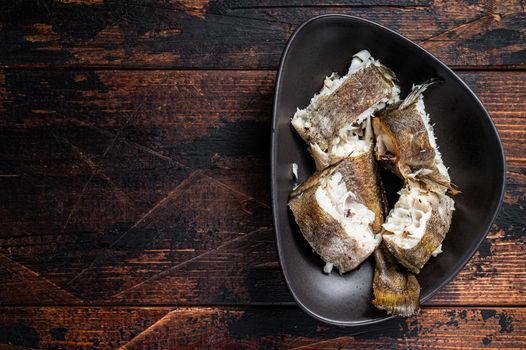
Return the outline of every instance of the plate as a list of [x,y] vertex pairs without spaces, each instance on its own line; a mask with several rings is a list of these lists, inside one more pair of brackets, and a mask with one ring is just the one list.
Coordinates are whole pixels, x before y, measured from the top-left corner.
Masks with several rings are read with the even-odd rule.
[[[284,278],[297,304],[310,315],[327,323],[345,326],[369,324],[390,318],[371,304],[372,294],[371,286],[374,264],[371,257],[357,269],[341,276],[334,272],[330,276],[322,273],[323,262],[312,250],[301,234],[287,205],[289,194],[293,186],[290,164],[297,163],[301,182],[314,172],[314,163],[309,154],[306,145],[290,126],[290,120],[297,107],[303,108],[307,106],[312,96],[320,90],[324,77],[334,72],[345,74],[353,54],[363,49],[369,50],[374,57],[394,71],[399,79],[403,98],[413,86],[435,76],[443,80],[442,84],[432,87],[424,94],[426,107],[435,126],[435,133],[445,164],[449,166],[452,180],[463,192],[455,198],[455,210],[450,230],[443,243],[443,253],[428,262],[417,277],[422,287],[421,301],[425,302],[460,271],[474,253],[486,235],[495,217],[503,197],[505,180],[505,162],[502,146],[496,129],[488,113],[473,92],[454,72],[432,55],[408,39],[386,28],[367,20],[345,15],[323,15],[311,19],[300,26],[290,38],[282,57],[277,79],[273,111],[271,176],[273,213],[277,249]],[[387,175],[385,186],[390,198],[396,201],[396,193],[403,184]]]

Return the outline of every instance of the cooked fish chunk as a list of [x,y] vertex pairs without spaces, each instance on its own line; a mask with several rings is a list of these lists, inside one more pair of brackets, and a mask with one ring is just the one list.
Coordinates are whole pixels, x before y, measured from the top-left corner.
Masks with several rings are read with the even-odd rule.
[[333,167],[341,173],[344,181],[348,189],[359,196],[365,206],[375,214],[375,218],[372,224],[372,228],[375,233],[381,232],[385,213],[385,209],[387,205],[385,192],[379,175],[378,170],[372,151],[372,144],[368,151],[356,154],[346,158]]
[[328,274],[334,265],[342,274],[355,268],[372,253],[380,242],[380,236],[374,233],[372,226],[375,220],[375,213],[365,205],[359,195],[348,188],[342,174],[337,167],[331,167],[310,177],[291,194],[289,205],[294,215],[296,221],[303,235],[316,253],[327,263],[325,270]]
[[389,314],[404,316],[411,316],[417,313],[420,308],[420,286],[414,274],[410,273],[399,264],[386,247],[384,242],[374,251],[375,262],[375,266],[373,282],[373,290],[374,300],[371,302],[378,308],[384,310]]
[[[390,314],[405,316],[415,315],[419,311],[420,286],[414,275],[401,266],[382,243],[374,250],[375,266],[373,285],[374,305],[378,308],[386,311]],[[359,194],[366,206],[375,213],[375,220],[372,226],[374,232],[380,234],[383,230],[382,226],[387,208],[387,203],[384,189],[372,151],[372,145],[369,152],[347,158],[339,163],[336,167],[341,173],[348,188]]]
[[336,163],[353,152],[365,150],[369,142],[363,142],[363,129],[362,122],[378,110],[382,108],[388,103],[393,103],[399,100],[399,87],[395,82],[396,78],[393,72],[373,58],[368,51],[362,50],[353,56],[352,63],[346,76],[340,77],[334,74],[326,78],[322,90],[312,98],[309,105],[304,109],[298,109],[290,122],[304,140],[309,144],[319,170]]
[[394,104],[379,112],[373,120],[373,127],[376,138],[375,154],[382,166],[395,173],[405,181],[410,180],[419,180],[429,185],[438,184],[449,189],[452,194],[457,192],[451,180],[438,148],[429,116],[425,109],[423,93],[433,82],[429,82],[415,87],[412,91],[402,102]]
[[431,190],[419,183],[410,181],[399,193],[400,197],[383,225],[384,231],[383,238],[389,250],[404,267],[413,272],[418,273],[433,254],[437,252],[449,229],[454,209],[454,201],[442,191]]

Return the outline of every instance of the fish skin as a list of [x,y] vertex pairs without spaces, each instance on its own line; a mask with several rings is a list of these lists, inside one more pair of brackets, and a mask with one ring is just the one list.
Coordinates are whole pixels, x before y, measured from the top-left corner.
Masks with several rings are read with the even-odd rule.
[[294,214],[295,219],[303,235],[317,254],[326,262],[333,263],[338,270],[342,274],[354,269],[373,252],[371,251],[361,251],[357,248],[359,243],[353,238],[348,236],[340,223],[336,220],[328,215],[318,204],[315,197],[315,192],[318,186],[313,186],[303,193],[291,199],[289,203],[289,206]]
[[[348,236],[341,224],[322,209],[315,198],[315,194],[321,182],[336,172],[340,172],[347,186],[347,190],[353,192],[356,196],[358,201],[369,207],[366,202],[371,200],[380,191],[373,186],[378,186],[378,182],[370,181],[370,183],[352,181],[353,177],[371,164],[372,155],[363,155],[367,157],[349,158],[335,165],[313,175],[292,192],[289,202],[289,206],[302,233],[313,249],[325,262],[333,263],[341,274],[354,269],[373,253],[380,241],[379,236],[376,237],[377,244],[366,249],[360,249],[360,242],[354,238]],[[370,208],[375,214],[374,226],[381,225],[382,215],[380,221],[376,220],[376,211]]]
[[391,254],[383,242],[374,252],[375,266],[373,281],[373,292],[374,298],[372,302],[378,309],[385,310],[388,314],[407,317],[417,314],[420,308],[420,294],[421,288],[414,274],[410,273],[401,266]]
[[[424,233],[420,241],[413,247],[409,249],[405,249],[396,244],[393,238],[395,235],[391,232],[385,231],[383,235],[383,240],[389,250],[398,261],[400,263],[410,271],[415,273],[419,273],[421,268],[425,265],[430,258],[437,247],[441,244],[449,230],[452,218],[452,214],[454,209],[454,200],[441,191],[427,190],[431,195],[430,204],[432,208],[432,212],[430,217],[426,224]],[[412,183],[413,186],[421,186],[416,183]]]
[[[340,172],[348,190],[358,195],[366,206],[375,213],[375,219],[372,226],[374,233],[381,234],[383,230],[382,226],[387,208],[387,201],[385,192],[374,157],[371,147],[369,152],[346,158],[323,172],[318,172],[309,178],[291,193],[291,198],[296,198],[310,189],[315,192],[314,186],[318,183],[321,176],[328,176],[336,171]],[[389,314],[404,316],[409,316],[417,313],[419,309],[420,286],[415,276],[400,266],[382,242],[374,251],[375,266],[373,282],[373,293],[374,297],[373,304],[379,309],[384,310]],[[290,208],[294,211],[299,209]]]
[[[309,115],[308,120],[318,126],[317,131],[312,128],[299,128],[295,127],[300,136],[309,144],[318,144],[323,150],[327,149],[329,145],[328,140],[337,135],[338,131],[346,125],[351,124],[357,121],[357,117],[364,111],[387,96],[391,90],[394,83],[394,77],[390,80],[386,80],[383,72],[374,64],[353,74],[338,87],[334,92],[328,95],[320,95],[315,106],[311,104],[307,105],[306,111]],[[320,123],[320,119],[326,119],[328,123]]]
[[[382,242],[374,251],[375,267],[372,287],[374,298],[372,302],[378,309],[384,310],[389,314],[403,316],[410,316],[416,314],[420,308],[420,285],[415,276],[400,265]],[[373,224],[374,233],[382,234],[385,214],[388,210],[388,205],[385,190],[379,174],[378,166],[375,161],[371,147],[369,152],[354,157],[353,161],[344,160],[336,166],[342,174],[347,187],[359,193],[365,205],[375,213],[375,220]]]
[[[407,96],[405,100],[392,105],[376,113],[372,122],[375,135],[379,135],[390,140],[390,143],[393,147],[388,154],[382,154],[375,146],[375,156],[377,160],[385,169],[394,173],[406,182],[410,180],[418,180],[426,183],[428,187],[443,187],[449,190],[450,194],[457,194],[461,192],[452,184],[448,174],[440,172],[435,158],[437,151],[431,144],[422,114],[417,108],[417,101],[423,97],[422,93],[432,82],[419,85]],[[414,174],[424,169],[430,170],[429,174]]]
[[381,181],[376,163],[372,152],[365,152],[355,156],[346,158],[334,166],[342,175],[344,181],[348,189],[359,196],[362,200],[365,206],[375,213],[375,219],[372,227],[374,232],[378,233],[382,231],[382,225],[384,221],[384,215],[387,205],[387,198]]
[[[396,83],[396,76],[386,67],[376,62],[352,74],[334,91],[327,95],[317,94],[305,109],[297,112],[292,119],[292,124],[298,133],[309,145],[312,153],[326,153],[327,159],[323,167],[317,163],[317,168],[321,169],[337,162],[342,158],[331,159],[330,153],[331,141],[338,137],[340,130],[347,126],[360,122],[359,117],[365,111],[386,99],[391,100],[398,100],[398,93],[399,89]],[[297,123],[297,119],[302,119],[310,123],[310,127]],[[326,78],[326,84],[335,78],[334,75]],[[314,146],[319,147],[319,151],[313,150]],[[300,112],[306,114],[301,116]],[[320,154],[318,158],[324,156]]]
[[392,157],[376,153],[376,157],[380,164],[387,170],[392,171],[405,181],[411,176],[409,175],[421,169],[428,169],[433,172],[426,177],[438,183],[444,183],[449,185],[450,179],[439,173],[435,160],[436,152],[430,142],[426,128],[421,116],[414,106],[409,106],[407,109],[399,110],[396,105],[380,112],[373,120],[373,126],[376,135],[381,134],[390,138],[395,147]]

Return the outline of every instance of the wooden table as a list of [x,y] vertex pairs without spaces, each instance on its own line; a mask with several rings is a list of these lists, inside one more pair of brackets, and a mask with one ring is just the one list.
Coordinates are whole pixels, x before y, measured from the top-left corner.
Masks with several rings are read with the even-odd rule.
[[[11,1],[0,3],[0,299],[0,349],[101,349],[105,348],[148,349],[185,348],[268,349],[291,348],[314,349],[402,347],[471,348],[526,347],[526,8],[524,1],[453,2],[422,0],[327,0],[320,4],[311,0],[177,1],[42,0],[38,1]],[[426,304],[419,316],[407,319],[397,318],[368,327],[342,328],[321,324],[297,309],[280,275],[274,244],[269,193],[269,143],[272,100],[277,65],[286,40],[301,22],[321,13],[346,13],[376,21],[414,40],[456,70],[485,104],[498,128],[506,150],[508,169],[506,200],[487,239],[461,273]]]

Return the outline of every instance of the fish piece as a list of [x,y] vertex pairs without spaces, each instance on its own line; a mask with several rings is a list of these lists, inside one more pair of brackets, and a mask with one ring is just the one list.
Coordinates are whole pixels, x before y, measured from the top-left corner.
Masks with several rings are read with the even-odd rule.
[[309,145],[316,162],[317,169],[320,170],[345,158],[353,152],[367,151],[368,143],[363,141],[363,129],[362,122],[389,103],[393,103],[399,100],[399,90],[394,73],[373,58],[367,50],[363,50],[354,55],[348,72],[345,76],[339,77],[334,73],[325,79],[323,89],[312,98],[309,105],[304,109],[298,109],[290,122],[300,135]]
[[[418,311],[419,307],[420,286],[414,275],[405,270],[382,244],[373,251],[376,263],[373,285],[373,293],[375,297],[373,304],[378,308],[386,311],[390,314],[406,316],[414,314]],[[374,158],[371,145],[368,152],[362,153],[346,158],[327,170],[340,173],[347,189],[358,195],[366,207],[376,215],[371,225],[372,230],[379,238],[383,230],[382,225],[384,221],[384,216],[387,211],[387,203],[385,193]],[[293,192],[293,196],[304,193],[306,189],[316,185],[319,177],[313,176],[302,184],[303,188],[298,188],[296,192]],[[330,273],[334,265],[332,262],[327,262],[323,269],[326,274]],[[363,254],[363,259],[368,254]]]
[[374,252],[375,266],[373,281],[373,292],[374,298],[372,302],[377,308],[384,310],[390,315],[409,316],[415,315],[420,310],[420,292],[421,288],[414,274],[410,273],[401,266],[391,254],[383,242]]
[[347,186],[341,171],[351,171],[339,163],[339,166],[331,167],[313,175],[292,192],[289,206],[303,235],[313,249],[327,264],[323,270],[328,274],[334,265],[342,274],[355,268],[369,256],[376,248],[380,241],[380,235],[375,234],[372,227],[375,220],[375,213],[365,205],[359,193],[353,191],[357,186]]
[[[417,313],[419,309],[420,286],[415,276],[398,263],[382,242],[374,251],[375,266],[373,282],[373,293],[374,297],[373,304],[378,308],[384,310],[389,314],[404,316],[409,316]],[[342,174],[347,187],[358,193],[367,207],[376,214],[372,227],[374,232],[381,235],[383,230],[382,226],[387,208],[387,202],[385,192],[373,154],[371,145],[369,152],[347,158],[339,163],[336,167]]]
[[363,202],[365,206],[369,208],[375,214],[375,218],[372,224],[372,228],[375,233],[381,233],[387,205],[387,200],[383,186],[379,175],[378,168],[374,158],[373,152],[372,141],[367,152],[360,152],[344,159],[333,167],[342,174],[343,180],[349,190],[358,195]]
[[383,234],[383,239],[388,249],[402,265],[412,272],[417,273],[437,250],[446,236],[450,226],[454,209],[454,201],[441,190],[433,190],[418,182],[409,181],[401,190],[399,199],[387,217],[386,222],[382,225],[385,230]]
[[[378,308],[384,310],[389,314],[404,316],[410,316],[419,312],[420,286],[415,276],[400,265],[382,242],[374,251],[375,266],[373,282],[373,293],[374,297],[373,304]],[[373,224],[373,231],[382,235],[385,214],[387,210],[387,202],[385,192],[373,154],[371,145],[370,151],[347,159],[338,164],[338,169],[342,174],[347,186],[359,193],[365,205],[376,214]]]
[[396,174],[405,181],[412,180],[418,180],[426,184],[430,187],[443,186],[449,190],[451,194],[455,194],[459,191],[451,182],[449,175],[438,148],[429,116],[425,109],[423,92],[437,80],[433,80],[421,85],[415,86],[411,93],[402,101],[392,105],[377,113],[373,120],[373,127],[376,138],[375,154],[376,158],[384,168]]

